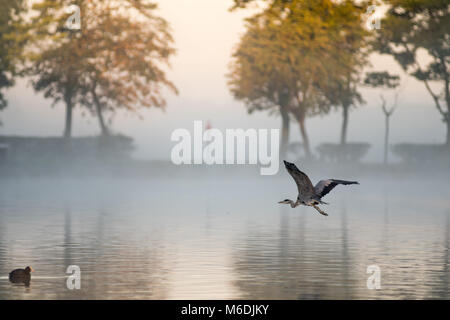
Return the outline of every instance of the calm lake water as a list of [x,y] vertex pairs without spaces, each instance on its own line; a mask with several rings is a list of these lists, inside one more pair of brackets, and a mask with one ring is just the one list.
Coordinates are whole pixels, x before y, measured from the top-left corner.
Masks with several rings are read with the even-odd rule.
[[[258,179],[212,177],[198,181],[191,179],[106,179],[100,180],[72,179],[67,180],[37,179],[4,180],[0,182],[0,299],[303,299],[450,299],[450,183],[419,180],[400,181],[362,180],[360,186],[339,186],[324,199],[332,204],[324,207],[330,217],[323,217],[311,208],[292,208],[276,203],[286,198],[296,198],[296,187],[287,175]],[[7,276],[10,271],[28,265],[35,269],[29,287],[10,283]],[[81,290],[68,290],[66,284],[66,267],[77,264],[81,270]],[[368,265],[378,265],[381,271],[381,290],[368,290]]]

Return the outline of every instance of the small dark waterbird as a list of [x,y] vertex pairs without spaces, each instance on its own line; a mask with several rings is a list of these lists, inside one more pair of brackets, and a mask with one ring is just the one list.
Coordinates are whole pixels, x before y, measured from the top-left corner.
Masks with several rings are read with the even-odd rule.
[[278,202],[284,204],[290,204],[291,207],[294,208],[300,205],[310,206],[317,210],[322,215],[328,216],[328,214],[319,208],[317,205],[322,204],[329,204],[320,200],[339,184],[345,185],[360,184],[356,181],[350,181],[331,179],[319,181],[315,186],[313,186],[308,176],[297,168],[295,164],[284,161],[285,166],[288,172],[293,178],[297,185],[298,189],[298,194],[297,201],[295,202],[289,199]]
[[35,272],[34,271],[31,266],[28,266],[24,269],[16,269],[9,273],[9,278],[10,282],[15,283],[23,283],[28,286],[30,282],[31,278],[31,272]]

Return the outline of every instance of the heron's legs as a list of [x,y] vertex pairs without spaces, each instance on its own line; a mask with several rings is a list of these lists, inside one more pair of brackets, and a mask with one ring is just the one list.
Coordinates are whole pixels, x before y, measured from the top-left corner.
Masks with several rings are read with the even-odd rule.
[[325,216],[328,216],[328,214],[322,210],[317,206],[316,205],[312,205],[312,207],[313,207],[321,214]]
[[291,204],[292,208],[294,208],[300,205],[300,202],[297,198],[297,200],[292,206]]

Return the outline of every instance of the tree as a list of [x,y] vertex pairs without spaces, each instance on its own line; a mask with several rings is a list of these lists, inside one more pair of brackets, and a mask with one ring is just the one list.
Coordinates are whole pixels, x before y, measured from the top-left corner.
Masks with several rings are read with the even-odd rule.
[[21,14],[24,10],[24,2],[21,0],[0,0],[0,111],[7,106],[7,102],[1,91],[1,89],[11,87],[14,83],[14,77],[18,75],[19,73],[18,67],[21,59],[23,47],[26,41],[23,30],[22,18]]
[[165,108],[166,102],[161,93],[163,85],[177,94],[175,86],[167,79],[161,65],[169,65],[169,59],[176,51],[170,46],[173,40],[169,32],[167,22],[163,19],[155,16],[152,11],[156,9],[156,5],[151,5],[145,10],[139,7],[132,7],[140,12],[145,19],[145,23],[138,22],[128,16],[121,15],[116,13],[113,3],[102,2],[97,4],[97,15],[94,21],[89,21],[93,27],[87,30],[89,39],[86,50],[93,58],[87,74],[88,91],[82,103],[88,106],[94,106],[103,134],[109,134],[102,114],[103,110],[114,111],[118,106],[133,111],[140,106]]
[[[386,0],[390,7],[382,23],[382,27],[374,43],[374,48],[381,53],[393,56],[396,60],[407,73],[423,83],[431,96],[437,109],[442,116],[447,128],[446,146],[450,151],[450,32],[450,8],[448,0]],[[434,87],[433,83],[437,86],[442,86],[440,92]]]
[[[385,71],[383,72],[372,72],[367,74],[364,83],[369,86],[375,88],[396,89],[400,84],[400,77],[397,75],[391,75]],[[385,116],[385,127],[384,150],[384,164],[386,165],[388,162],[389,135],[390,129],[390,118],[393,114],[397,107],[399,91],[395,92],[394,100],[391,107],[387,107],[387,102],[383,94],[380,94],[381,101],[382,103],[381,107],[383,112]]]
[[368,56],[370,52],[368,44],[369,35],[363,24],[364,16],[367,8],[366,4],[362,3],[358,5],[353,1],[342,1],[336,8],[333,22],[337,27],[332,30],[332,37],[333,44],[327,64],[328,72],[328,82],[324,85],[323,89],[331,104],[338,108],[342,109],[342,121],[340,139],[340,143],[344,146],[347,142],[347,137],[349,121],[349,115],[351,107],[365,103],[361,95],[358,90],[361,83],[360,76],[364,67],[368,65]]
[[[247,32],[243,37],[234,56],[231,75],[231,87],[235,97],[246,100],[247,104],[262,105],[261,101],[271,101],[269,107],[280,106],[279,97],[284,96],[285,106],[280,107],[280,110],[288,110],[298,122],[306,153],[311,154],[305,123],[305,117],[328,112],[330,105],[337,102],[331,99],[331,88],[336,89],[343,72],[352,73],[354,69],[351,64],[358,60],[348,58],[349,52],[360,42],[359,34],[350,32],[360,24],[360,10],[349,1],[341,3],[325,0],[317,1],[307,0],[279,1],[268,1],[268,7],[261,13],[247,20]],[[238,7],[247,5],[249,1],[239,2]],[[351,66],[346,69],[340,66]],[[348,40],[347,45],[341,43]]]
[[166,103],[162,95],[162,87],[167,87],[176,93],[176,87],[166,78],[163,66],[168,65],[169,59],[175,51],[171,46],[173,40],[170,34],[167,22],[154,14],[157,5],[143,0],[101,1],[78,1],[76,5],[80,8],[81,30],[67,30],[64,26],[68,16],[64,9],[71,3],[63,0],[49,2],[40,2],[33,7],[40,13],[32,22],[35,41],[29,57],[33,64],[28,73],[34,77],[33,86],[38,91],[44,91],[45,96],[53,99],[54,103],[64,101],[66,108],[65,138],[71,136],[72,110],[77,105],[84,106],[98,117],[102,134],[107,135],[109,131],[103,115],[104,111],[114,111],[119,107],[135,112],[139,107],[164,107]]
[[243,100],[247,106],[249,113],[259,110],[270,110],[271,112],[280,111],[282,122],[281,149],[281,154],[285,155],[289,138],[289,111],[290,105],[293,99],[293,93],[289,89],[289,79],[290,75],[282,72],[286,70],[281,64],[282,62],[279,56],[281,51],[278,47],[273,45],[279,35],[270,24],[263,26],[259,23],[259,17],[255,17],[247,20],[247,31],[233,55],[234,60],[231,65],[231,71],[229,75],[229,83],[230,89],[236,99]]

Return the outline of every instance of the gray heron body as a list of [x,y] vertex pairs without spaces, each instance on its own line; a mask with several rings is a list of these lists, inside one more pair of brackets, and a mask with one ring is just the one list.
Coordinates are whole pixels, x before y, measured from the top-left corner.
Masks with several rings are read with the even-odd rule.
[[333,179],[321,180],[314,187],[307,175],[298,169],[295,164],[284,161],[285,166],[288,172],[293,178],[297,185],[298,189],[298,196],[295,202],[289,199],[278,202],[284,204],[290,204],[291,207],[294,208],[300,205],[310,206],[317,210],[322,215],[328,216],[329,215],[318,207],[319,204],[328,204],[322,201],[322,198],[338,185],[340,184],[344,185],[359,184],[358,182]]

